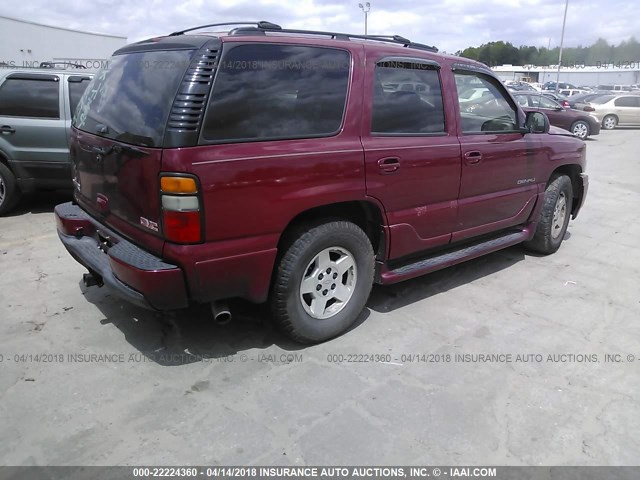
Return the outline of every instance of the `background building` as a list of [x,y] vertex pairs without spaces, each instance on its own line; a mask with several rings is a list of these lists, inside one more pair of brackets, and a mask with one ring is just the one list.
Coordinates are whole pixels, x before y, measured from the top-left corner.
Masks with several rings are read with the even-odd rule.
[[94,70],[100,69],[115,50],[126,44],[126,37],[93,33],[40,24],[29,21],[0,16],[0,65],[5,64],[12,66],[30,66],[37,67],[43,62],[72,62],[84,65],[87,69]]
[[[559,81],[569,83],[578,86],[617,85],[627,85],[640,84],[640,58],[639,60],[618,65],[609,64],[605,65],[568,68],[564,67],[560,69]],[[520,80],[543,83],[550,81],[556,82],[557,77],[557,67],[552,66],[546,67],[502,65],[491,69],[504,81],[516,81]]]

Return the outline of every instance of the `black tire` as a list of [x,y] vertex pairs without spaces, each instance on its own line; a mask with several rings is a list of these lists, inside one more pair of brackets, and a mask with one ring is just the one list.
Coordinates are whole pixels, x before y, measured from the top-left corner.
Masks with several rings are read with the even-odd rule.
[[20,192],[14,175],[8,167],[1,163],[0,164],[0,215],[4,215],[14,208],[18,201],[20,196]]
[[587,121],[578,120],[571,125],[570,130],[573,135],[581,139],[584,140],[590,135],[590,127]]
[[603,118],[602,123],[602,128],[606,130],[610,130],[614,129],[617,125],[618,124],[618,120],[616,116],[614,115],[608,115]]
[[[362,311],[369,296],[373,283],[375,259],[371,242],[361,228],[351,222],[338,220],[309,226],[298,231],[282,256],[276,268],[271,294],[271,305],[274,321],[285,334],[297,342],[309,344],[325,341],[346,331],[356,320]],[[341,308],[336,313],[326,318],[314,318],[307,310],[313,307],[302,305],[308,297],[301,294],[303,278],[308,278],[319,285],[321,281],[316,279],[311,272],[321,272],[325,270],[315,269],[310,264],[320,257],[320,253],[333,248],[343,249],[356,267],[338,277],[340,282],[349,275],[354,274],[350,297],[344,302],[329,300],[327,308]],[[323,285],[320,291],[309,294],[315,296],[325,292]],[[332,307],[331,301],[338,305]],[[335,271],[330,276],[337,275]]]
[[[565,175],[561,175],[553,178],[548,185],[545,192],[544,201],[538,225],[533,239],[524,243],[525,248],[543,254],[552,254],[558,250],[564,238],[570,218],[573,199],[573,194],[572,183],[569,177]],[[564,219],[560,227],[554,220],[554,215],[556,207],[564,196],[565,203]]]

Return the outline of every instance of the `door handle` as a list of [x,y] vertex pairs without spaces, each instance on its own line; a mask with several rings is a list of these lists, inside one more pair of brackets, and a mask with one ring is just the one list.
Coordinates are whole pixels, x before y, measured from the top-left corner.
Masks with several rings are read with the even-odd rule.
[[0,127],[0,133],[4,134],[6,135],[15,133],[16,130],[10,126],[8,125],[2,125],[4,126]]
[[399,170],[400,166],[399,157],[388,157],[380,159],[377,163],[380,170],[380,174],[387,174],[394,173]]
[[471,152],[467,152],[464,154],[465,162],[466,164],[471,165],[476,164],[480,162],[482,158],[482,153],[479,151],[469,151]]

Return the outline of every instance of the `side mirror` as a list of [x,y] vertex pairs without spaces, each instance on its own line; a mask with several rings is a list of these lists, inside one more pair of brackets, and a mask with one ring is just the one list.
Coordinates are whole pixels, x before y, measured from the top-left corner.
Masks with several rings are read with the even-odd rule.
[[550,129],[550,124],[547,116],[543,112],[535,111],[531,111],[526,113],[525,128],[529,133],[548,133]]

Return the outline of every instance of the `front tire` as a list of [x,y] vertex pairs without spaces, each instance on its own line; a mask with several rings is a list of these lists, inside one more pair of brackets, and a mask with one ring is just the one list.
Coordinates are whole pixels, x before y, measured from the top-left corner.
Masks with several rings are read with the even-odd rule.
[[364,307],[372,287],[374,272],[374,252],[369,238],[357,225],[346,221],[332,221],[300,231],[284,253],[277,267],[271,294],[271,306],[275,322],[284,333],[299,343],[318,343],[334,337],[344,332],[354,323]]
[[556,252],[559,248],[564,238],[567,229],[571,214],[571,209],[573,201],[573,192],[571,179],[565,175],[561,175],[552,179],[545,191],[544,201],[538,225],[533,239],[524,243],[525,248],[543,254],[551,254]]
[[0,215],[4,215],[14,208],[18,201],[20,196],[20,192],[15,178],[12,172],[4,164],[0,163]]
[[607,130],[611,130],[615,128],[616,127],[618,123],[618,118],[613,115],[608,115],[603,119],[602,123],[602,127]]
[[575,121],[572,125],[570,130],[574,135],[584,141],[590,134],[590,128],[588,123],[584,121]]

